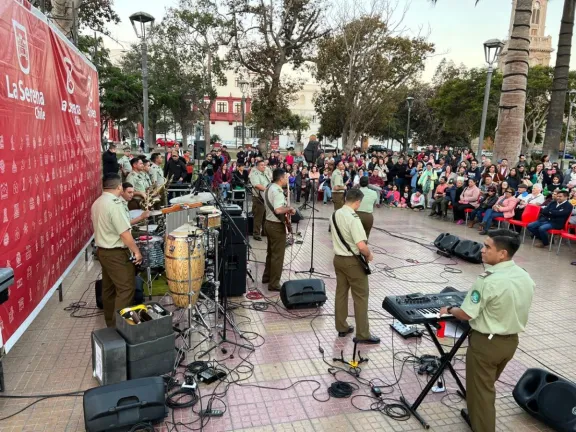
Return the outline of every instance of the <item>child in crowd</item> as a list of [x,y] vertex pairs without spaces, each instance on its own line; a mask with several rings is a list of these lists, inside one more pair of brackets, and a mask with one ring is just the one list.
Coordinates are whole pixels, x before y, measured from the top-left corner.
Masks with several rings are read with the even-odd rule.
[[396,184],[392,185],[392,190],[387,193],[386,198],[387,202],[390,206],[399,207],[401,203],[400,200],[400,193]]
[[406,185],[404,188],[404,191],[401,196],[400,203],[400,207],[405,208],[409,207],[409,206],[411,202],[411,196],[412,194],[410,186]]

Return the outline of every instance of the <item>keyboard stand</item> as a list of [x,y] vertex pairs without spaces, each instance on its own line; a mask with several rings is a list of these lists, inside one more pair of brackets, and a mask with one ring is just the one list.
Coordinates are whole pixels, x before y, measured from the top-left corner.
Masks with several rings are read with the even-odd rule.
[[416,400],[411,405],[402,395],[399,400],[423,426],[427,430],[431,426],[416,411],[433,386],[435,386],[438,380],[446,368],[448,368],[460,390],[458,393],[462,398],[466,399],[466,391],[458,375],[451,364],[452,360],[461,346],[468,336],[471,330],[467,324],[462,334],[453,347],[450,352],[446,353],[429,324],[424,324],[426,329],[431,337],[440,355],[441,363],[433,377],[429,381]]

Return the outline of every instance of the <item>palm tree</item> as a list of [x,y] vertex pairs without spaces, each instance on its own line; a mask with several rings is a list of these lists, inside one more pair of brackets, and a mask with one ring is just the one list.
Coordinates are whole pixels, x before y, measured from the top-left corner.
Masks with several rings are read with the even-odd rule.
[[559,154],[564,117],[567,91],[569,82],[569,71],[571,56],[571,48],[574,25],[576,6],[576,0],[565,0],[560,30],[557,55],[549,113],[548,112],[547,123],[543,148],[543,154],[548,154],[552,160],[556,160]]
[[[493,160],[506,158],[514,165],[517,161],[521,150],[525,110],[528,69],[529,69],[530,23],[532,12],[532,0],[517,0],[514,13],[514,20],[504,69],[502,89],[499,106],[499,120],[495,138]],[[430,0],[435,3],[439,0]]]

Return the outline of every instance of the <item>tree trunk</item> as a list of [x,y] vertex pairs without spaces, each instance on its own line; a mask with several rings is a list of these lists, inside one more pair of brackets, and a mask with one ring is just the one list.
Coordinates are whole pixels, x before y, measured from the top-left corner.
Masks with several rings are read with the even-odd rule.
[[566,99],[566,95],[569,83],[569,71],[571,56],[571,47],[573,34],[576,4],[576,0],[564,0],[564,6],[558,44],[558,49],[555,69],[551,99],[550,108],[548,115],[543,150],[543,154],[549,155],[552,161],[556,161],[558,158],[562,140],[562,134],[564,119]]
[[513,28],[509,44],[504,70],[502,89],[499,106],[499,123],[495,138],[494,151],[494,160],[505,158],[510,162],[510,166],[516,166],[522,145],[526,98],[527,78],[529,66],[530,30],[530,25],[532,10],[532,0],[518,0],[516,5]]
[[206,153],[207,155],[210,151],[211,126],[210,121],[209,111],[208,110],[208,114],[204,114],[204,135],[206,146]]

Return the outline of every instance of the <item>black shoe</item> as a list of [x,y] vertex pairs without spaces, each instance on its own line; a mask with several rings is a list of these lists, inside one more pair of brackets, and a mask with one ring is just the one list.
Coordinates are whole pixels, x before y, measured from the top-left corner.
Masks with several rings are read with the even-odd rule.
[[461,411],[461,415],[462,417],[471,428],[471,423],[468,411],[467,409],[462,409]]
[[260,236],[255,235],[254,234],[253,239],[257,241],[262,241],[262,238]]
[[347,331],[343,332],[338,332],[338,336],[340,337],[344,337],[350,334],[354,331],[354,327],[353,326],[349,326]]
[[428,215],[429,217],[433,217],[437,215],[437,213],[435,212],[433,212]]
[[381,339],[375,336],[371,335],[371,337],[367,339],[358,339],[355,337],[354,336],[353,341],[354,343],[363,344],[379,344]]
[[484,230],[484,231],[479,232],[479,235],[487,235],[488,233],[488,232]]

